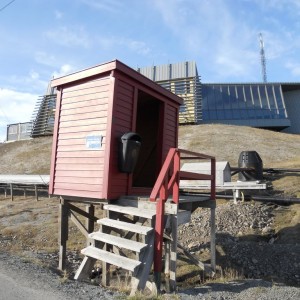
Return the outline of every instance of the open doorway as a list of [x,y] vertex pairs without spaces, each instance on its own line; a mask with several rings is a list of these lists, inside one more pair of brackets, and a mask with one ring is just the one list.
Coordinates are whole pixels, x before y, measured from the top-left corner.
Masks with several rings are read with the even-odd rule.
[[153,187],[157,178],[161,165],[161,133],[163,126],[162,117],[163,102],[159,101],[155,98],[139,90],[138,96],[136,124],[136,131],[141,137],[141,147],[137,164],[133,176],[133,187]]

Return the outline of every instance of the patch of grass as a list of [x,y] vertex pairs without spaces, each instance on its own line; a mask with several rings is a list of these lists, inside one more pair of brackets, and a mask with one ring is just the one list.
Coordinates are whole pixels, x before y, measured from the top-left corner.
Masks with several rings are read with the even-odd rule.
[[240,280],[244,280],[245,278],[244,274],[241,272],[240,272],[233,268],[227,268],[223,269],[219,266],[218,268],[215,276],[211,278],[204,278],[202,283],[226,283],[231,281]]
[[65,284],[69,279],[70,275],[66,270],[64,270],[61,277],[60,278],[60,282],[61,284]]

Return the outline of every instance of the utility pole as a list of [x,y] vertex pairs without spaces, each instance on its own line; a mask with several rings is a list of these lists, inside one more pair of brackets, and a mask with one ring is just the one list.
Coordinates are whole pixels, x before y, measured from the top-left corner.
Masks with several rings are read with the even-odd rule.
[[264,44],[263,40],[262,33],[259,34],[260,48],[260,52],[261,66],[262,78],[264,83],[268,82],[267,81],[266,65],[266,61],[264,48]]

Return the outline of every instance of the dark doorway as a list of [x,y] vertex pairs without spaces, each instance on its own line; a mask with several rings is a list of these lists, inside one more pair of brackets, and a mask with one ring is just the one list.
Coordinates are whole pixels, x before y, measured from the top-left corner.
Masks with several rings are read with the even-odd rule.
[[158,175],[161,164],[161,146],[159,147],[161,143],[160,136],[160,130],[162,130],[161,111],[163,103],[159,101],[155,98],[139,90],[137,108],[136,131],[141,137],[141,147],[139,157],[133,176],[133,187],[153,187]]

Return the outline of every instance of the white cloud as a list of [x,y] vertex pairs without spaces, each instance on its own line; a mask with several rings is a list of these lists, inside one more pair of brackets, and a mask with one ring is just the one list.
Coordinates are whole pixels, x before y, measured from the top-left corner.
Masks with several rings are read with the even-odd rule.
[[72,66],[68,64],[65,64],[60,67],[59,71],[52,72],[54,73],[52,75],[54,79],[55,78],[61,77],[65,75],[69,74],[75,71],[76,71],[75,67]]
[[45,37],[51,41],[63,46],[70,47],[79,47],[88,48],[91,46],[92,42],[83,27],[73,28],[75,29],[70,29],[67,27],[63,26],[59,28],[45,32]]
[[113,36],[111,37],[102,37],[98,39],[98,42],[103,49],[108,50],[112,49],[116,47],[122,47],[134,52],[140,55],[142,55],[146,56],[152,52],[151,48],[145,42],[131,39],[127,38]]
[[55,10],[54,14],[55,14],[56,19],[62,19],[63,15],[63,13],[61,11]]
[[254,28],[247,26],[232,12],[232,8],[226,5],[226,2],[219,0],[215,0],[213,5],[211,1],[183,1],[179,0],[175,1],[171,0],[161,1],[157,0],[153,3],[161,14],[164,21],[173,33],[178,39],[178,46],[184,49],[192,57],[203,57],[203,64],[207,64],[211,71],[218,75],[221,80],[235,76],[241,76],[249,77],[256,59],[258,60],[258,47],[253,51],[253,43],[257,42],[257,34]]
[[[280,11],[287,11],[295,13],[295,8],[296,9],[300,9],[300,4],[299,0],[253,0],[243,0],[246,2],[255,2],[257,6],[258,5],[263,9],[267,11],[268,11],[271,9],[277,10]],[[296,10],[296,14],[297,13],[299,14],[299,10],[298,12]]]
[[5,140],[6,136],[6,126],[12,123],[27,122],[31,120],[32,112],[33,114],[35,104],[39,96],[36,94],[29,93],[17,91],[10,89],[0,89],[0,141]]
[[35,53],[34,56],[35,61],[41,64],[48,66],[52,66],[52,67],[56,65],[57,64],[57,60],[55,56],[42,51],[39,51]]
[[296,77],[297,77],[297,81],[299,81],[300,71],[300,63],[298,62],[290,61],[286,63],[285,66],[292,74],[293,75]]
[[110,12],[117,13],[122,12],[123,7],[123,3],[121,1],[117,0],[100,0],[102,1],[96,0],[81,0],[82,3],[94,9],[107,11]]
[[33,70],[28,71],[30,72],[25,76],[20,76],[14,75],[8,76],[4,79],[6,79],[6,84],[2,83],[3,88],[5,88],[11,90],[21,90],[24,92],[28,92],[32,93],[43,94],[46,88],[48,83],[42,78],[41,77],[39,73],[33,69]]

